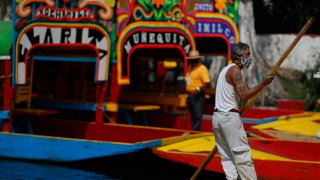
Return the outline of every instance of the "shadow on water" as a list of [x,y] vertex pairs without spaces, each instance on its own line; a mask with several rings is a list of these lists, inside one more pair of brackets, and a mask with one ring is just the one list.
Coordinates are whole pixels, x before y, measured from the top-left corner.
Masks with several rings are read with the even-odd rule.
[[[151,150],[144,150],[135,153],[103,158],[67,163],[48,163],[29,161],[21,161],[4,159],[0,159],[0,179],[60,179],[58,180],[66,179],[70,180],[77,179],[101,179],[124,180],[169,180],[188,180],[196,170],[196,168],[162,159],[151,153]],[[201,180],[221,180],[225,179],[224,174],[216,174],[211,172],[203,171],[198,179]]]
[[52,164],[27,161],[23,161],[8,159],[0,159],[0,180],[35,180],[33,179],[41,180],[62,180],[67,179],[72,180],[77,179],[75,180],[98,179],[113,179],[109,177],[95,172],[93,172],[84,170],[80,170]]

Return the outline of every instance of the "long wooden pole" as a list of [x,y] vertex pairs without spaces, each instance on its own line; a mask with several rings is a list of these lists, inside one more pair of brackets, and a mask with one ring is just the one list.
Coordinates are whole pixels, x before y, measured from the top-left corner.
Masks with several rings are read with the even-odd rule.
[[197,170],[190,179],[191,180],[196,180],[199,175],[205,168],[212,158],[217,152],[217,146],[215,145],[211,152],[209,154],[202,163]]
[[[313,17],[311,17],[304,26],[295,39],[289,47],[285,52],[280,58],[277,63],[272,69],[271,74],[274,75],[275,75],[278,70],[283,62],[295,46],[301,38],[310,27],[312,24],[315,18]],[[196,180],[199,175],[205,168],[212,158],[217,152],[217,146],[215,145],[211,152],[208,155],[202,163],[197,170],[193,175],[190,180]],[[251,107],[254,102],[264,88],[262,90],[257,93],[254,97],[250,99],[241,113],[241,116],[245,113],[248,108]]]
[[[294,48],[301,38],[306,32],[309,29],[313,22],[315,18],[313,17],[311,17],[304,26],[291,44],[288,48],[280,58],[270,72],[267,74],[275,75],[280,67],[281,65],[290,53],[292,50]],[[261,90],[260,90],[256,95],[249,99],[242,111],[241,114],[241,116],[251,107],[257,98],[265,88],[266,86]]]

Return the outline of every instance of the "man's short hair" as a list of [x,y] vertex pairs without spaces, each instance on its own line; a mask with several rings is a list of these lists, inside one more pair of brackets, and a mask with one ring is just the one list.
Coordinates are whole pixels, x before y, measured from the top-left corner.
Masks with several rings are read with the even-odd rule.
[[240,42],[236,44],[232,47],[231,52],[231,58],[233,62],[235,60],[239,57],[237,56],[241,56],[246,49],[250,48],[248,44]]

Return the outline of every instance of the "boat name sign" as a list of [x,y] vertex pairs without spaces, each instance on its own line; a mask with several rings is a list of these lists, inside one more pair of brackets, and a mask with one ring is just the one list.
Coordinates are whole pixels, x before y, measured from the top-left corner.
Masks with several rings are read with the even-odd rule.
[[174,32],[137,32],[130,36],[125,43],[124,47],[127,54],[129,54],[130,50],[132,49],[132,45],[145,44],[176,44],[182,47],[185,51],[188,54],[190,50],[190,45],[184,36],[178,33]]

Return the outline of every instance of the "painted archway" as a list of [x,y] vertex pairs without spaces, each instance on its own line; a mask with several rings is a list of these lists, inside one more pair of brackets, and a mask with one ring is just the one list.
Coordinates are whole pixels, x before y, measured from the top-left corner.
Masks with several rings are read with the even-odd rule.
[[33,48],[40,46],[86,46],[94,49],[97,55],[95,81],[107,81],[108,79],[109,64],[110,48],[110,39],[108,34],[103,28],[96,24],[58,23],[32,23],[21,30],[16,42],[15,53],[14,51],[13,71],[14,79],[13,77],[14,84],[22,85],[26,83],[27,61],[29,54]]
[[195,38],[200,37],[207,37],[220,38],[224,39],[224,40],[228,46],[228,61],[231,61],[231,50],[232,46],[238,42],[239,42],[239,34],[238,29],[236,25],[232,19],[225,15],[224,14],[212,13],[202,12],[204,13],[197,13],[196,16],[196,22],[195,35],[194,33]]
[[[185,58],[189,53],[191,49],[195,49],[195,43],[191,33],[186,27],[181,24],[177,23],[159,22],[135,22],[126,27],[122,32],[119,37],[117,45],[117,64],[118,80],[118,84],[130,84],[130,57],[133,51],[138,48],[174,48],[178,49],[182,51]],[[187,65],[187,63],[184,64]]]

